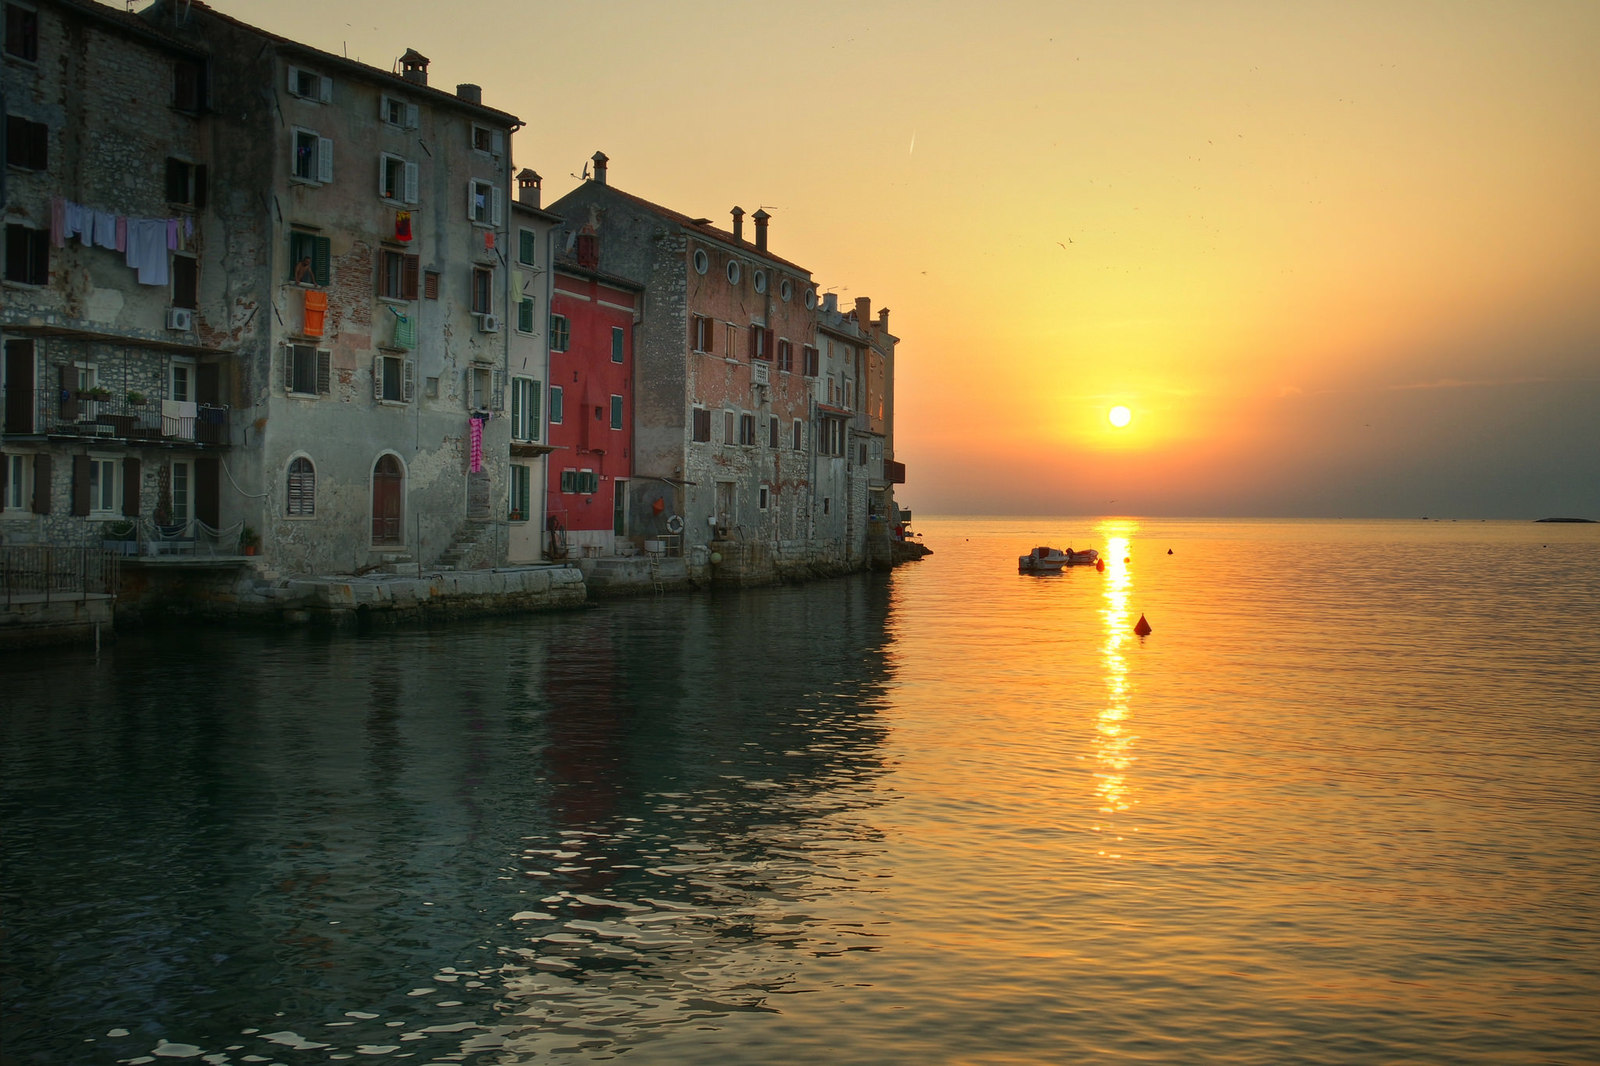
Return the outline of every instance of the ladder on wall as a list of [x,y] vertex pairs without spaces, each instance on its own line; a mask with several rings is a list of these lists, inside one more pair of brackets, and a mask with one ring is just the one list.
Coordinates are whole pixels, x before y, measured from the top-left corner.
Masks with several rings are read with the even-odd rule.
[[653,591],[659,595],[664,593],[664,584],[662,580],[660,564],[661,552],[648,552],[649,568]]

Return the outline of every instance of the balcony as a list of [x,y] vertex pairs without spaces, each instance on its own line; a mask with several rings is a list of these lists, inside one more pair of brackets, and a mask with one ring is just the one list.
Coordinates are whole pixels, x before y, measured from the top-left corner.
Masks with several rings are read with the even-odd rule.
[[904,484],[906,480],[905,464],[891,460],[885,460],[883,465],[886,478],[891,484]]
[[128,400],[61,389],[12,390],[8,390],[4,407],[4,433],[23,434],[149,444],[223,446],[230,445],[229,408],[225,405],[210,405],[179,401],[152,399],[136,404]]

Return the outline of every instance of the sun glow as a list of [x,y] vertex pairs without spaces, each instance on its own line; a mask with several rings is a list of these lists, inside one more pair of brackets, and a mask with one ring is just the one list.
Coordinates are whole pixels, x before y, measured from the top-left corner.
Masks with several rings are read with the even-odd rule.
[[1118,428],[1126,427],[1131,421],[1131,411],[1126,405],[1112,406],[1107,415],[1108,421],[1114,426]]

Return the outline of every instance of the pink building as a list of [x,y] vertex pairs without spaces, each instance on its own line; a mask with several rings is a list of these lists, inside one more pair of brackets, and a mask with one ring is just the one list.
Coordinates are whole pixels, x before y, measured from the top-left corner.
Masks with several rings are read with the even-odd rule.
[[640,299],[638,284],[594,270],[592,248],[579,236],[575,258],[558,258],[551,302],[550,343],[549,445],[547,497],[548,556],[611,555],[627,529],[628,481],[632,467],[634,400],[634,335]]

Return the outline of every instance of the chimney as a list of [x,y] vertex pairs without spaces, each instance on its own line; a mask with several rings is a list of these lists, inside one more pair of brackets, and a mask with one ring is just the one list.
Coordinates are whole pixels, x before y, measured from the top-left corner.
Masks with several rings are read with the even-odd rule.
[[889,309],[885,307],[880,309],[878,316],[878,326],[881,331],[887,335],[888,329]]
[[732,231],[733,237],[737,240],[742,240],[742,227],[744,212],[741,207],[735,206],[731,210],[732,220]]
[[837,302],[838,298],[836,293],[829,292],[824,294],[823,299],[823,309],[826,313],[833,314],[837,314],[838,310]]
[[400,59],[403,80],[422,86],[427,86],[428,82],[427,69],[430,61],[414,49],[408,49]]
[[871,303],[869,297],[857,297],[855,301],[855,316],[857,324],[864,329],[867,325],[871,317],[870,310]]
[[607,169],[608,157],[601,151],[597,151],[592,158],[594,166],[593,175],[593,181],[600,185],[607,185]]
[[482,106],[482,91],[481,86],[470,83],[459,83],[456,87],[456,96],[465,102],[476,105]]
[[518,198],[519,203],[536,209],[541,207],[541,176],[529,168],[525,168],[517,174]]
[[755,226],[755,242],[758,249],[762,251],[767,251],[767,229],[770,216],[764,209],[759,208],[752,216]]

